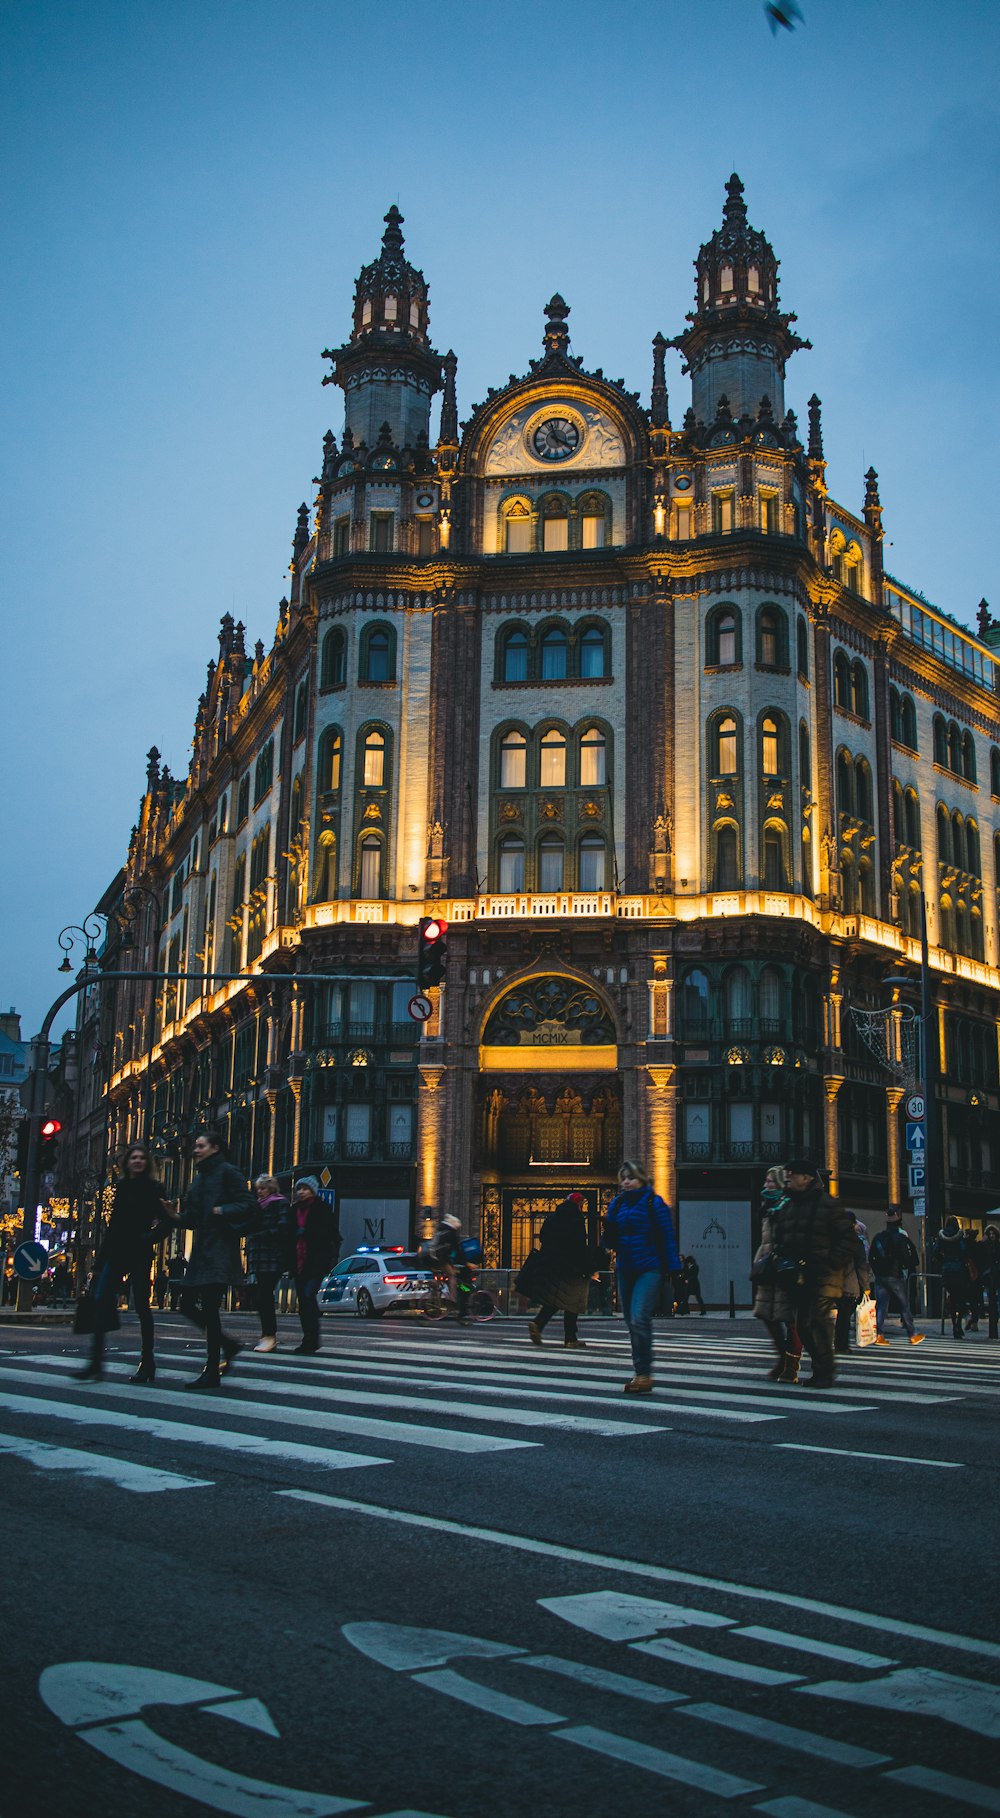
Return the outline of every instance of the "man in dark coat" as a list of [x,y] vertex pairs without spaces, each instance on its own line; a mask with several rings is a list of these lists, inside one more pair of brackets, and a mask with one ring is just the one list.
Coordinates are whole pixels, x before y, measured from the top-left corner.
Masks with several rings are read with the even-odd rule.
[[527,1328],[532,1344],[541,1345],[544,1328],[559,1309],[564,1314],[564,1345],[568,1348],[585,1348],[585,1343],[578,1335],[578,1316],[586,1311],[590,1276],[604,1258],[590,1247],[581,1193],[572,1193],[545,1218],[540,1231],[540,1309]]
[[294,1348],[298,1354],[313,1355],[320,1349],[320,1320],[317,1298],[321,1283],[340,1257],[341,1237],[338,1220],[332,1207],[319,1196],[319,1182],[314,1176],[305,1176],[296,1183],[290,1221],[291,1241],[300,1321],[303,1334],[302,1344]]
[[796,1324],[812,1363],[811,1387],[828,1388],[834,1383],[834,1327],[837,1305],[843,1291],[844,1272],[852,1262],[856,1240],[853,1217],[822,1189],[814,1163],[802,1157],[789,1163],[786,1172],[786,1199],[774,1215],[774,1243],[778,1261],[778,1280],[786,1274],[797,1308]]
[[874,1278],[877,1315],[877,1344],[884,1346],[890,1342],[884,1333],[885,1316],[894,1303],[912,1345],[923,1342],[923,1335],[916,1332],[907,1289],[907,1279],[919,1266],[917,1251],[902,1225],[902,1215],[899,1208],[889,1207],[885,1228],[873,1238],[869,1252],[869,1267]]
[[206,1363],[201,1375],[186,1386],[191,1389],[218,1388],[221,1374],[241,1348],[237,1340],[221,1331],[220,1308],[227,1288],[242,1285],[244,1277],[240,1252],[240,1235],[253,1221],[253,1205],[246,1180],[228,1160],[220,1131],[208,1128],[197,1136],[194,1147],[196,1173],[185,1199],[179,1222],[193,1229],[195,1236],[184,1279],[180,1310],[206,1333]]

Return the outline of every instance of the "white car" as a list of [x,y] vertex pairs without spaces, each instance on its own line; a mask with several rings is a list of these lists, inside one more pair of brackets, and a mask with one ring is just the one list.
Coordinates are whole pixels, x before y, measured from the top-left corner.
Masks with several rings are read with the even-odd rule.
[[397,1248],[361,1247],[340,1262],[322,1282],[316,1301],[321,1314],[352,1313],[361,1318],[376,1318],[387,1312],[421,1307],[431,1295],[435,1272],[430,1258]]

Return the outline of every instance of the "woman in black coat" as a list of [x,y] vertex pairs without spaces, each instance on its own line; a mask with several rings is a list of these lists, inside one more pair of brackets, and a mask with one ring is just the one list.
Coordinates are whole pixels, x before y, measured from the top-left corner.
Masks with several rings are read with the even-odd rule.
[[586,1310],[590,1277],[598,1265],[599,1259],[590,1248],[581,1195],[574,1193],[556,1207],[544,1220],[540,1233],[539,1291],[541,1303],[538,1313],[527,1329],[532,1344],[541,1345],[543,1330],[559,1309],[564,1314],[564,1343],[567,1348],[585,1348],[578,1334],[578,1316]]
[[147,1384],[154,1382],[155,1373],[153,1317],[150,1308],[150,1277],[154,1242],[172,1213],[159,1182],[151,1175],[149,1152],[143,1143],[133,1143],[125,1153],[123,1174],[117,1184],[108,1229],[98,1251],[89,1298],[93,1304],[94,1327],[90,1362],[76,1374],[79,1380],[97,1380],[101,1378],[106,1331],[117,1328],[117,1302],[123,1279],[128,1277],[133,1304],[140,1325],[142,1349],[139,1366],[130,1381]]
[[185,1198],[179,1222],[194,1230],[195,1236],[184,1279],[180,1310],[206,1333],[206,1363],[201,1375],[185,1387],[198,1390],[219,1387],[221,1374],[241,1348],[237,1340],[221,1331],[220,1308],[227,1287],[242,1285],[244,1278],[240,1252],[240,1235],[254,1223],[253,1205],[245,1179],[226,1157],[221,1132],[208,1128],[195,1139],[194,1152],[197,1172]]
[[259,1227],[246,1239],[246,1278],[253,1291],[254,1305],[261,1323],[261,1339],[254,1349],[261,1353],[274,1352],[277,1344],[275,1293],[278,1282],[291,1265],[288,1200],[281,1194],[278,1181],[271,1175],[260,1175],[255,1182],[260,1221]]

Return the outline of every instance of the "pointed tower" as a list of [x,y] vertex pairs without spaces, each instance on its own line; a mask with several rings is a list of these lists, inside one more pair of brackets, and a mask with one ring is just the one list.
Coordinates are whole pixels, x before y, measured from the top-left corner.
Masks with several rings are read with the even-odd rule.
[[419,436],[428,437],[431,398],[441,385],[441,358],[430,346],[428,335],[428,291],[423,275],[406,260],[403,249],[402,216],[394,204],[384,218],[386,225],[379,257],[362,269],[355,286],[353,324],[349,340],[343,347],[324,351],[323,358],[332,360],[333,370],[324,383],[336,382],[345,390],[347,427],[356,442],[374,448],[384,424],[388,424],[391,442],[397,447],[414,446]]
[[756,417],[762,396],[768,397],[775,420],[784,417],[784,372],[790,353],[812,345],[793,332],[794,314],[783,314],[778,307],[778,262],[765,235],[749,226],[741,181],[734,172],[728,183],[722,225],[702,247],[695,263],[697,274],[696,309],[686,317],[690,326],[668,344],[681,351],[693,383],[694,418],[708,424],[716,421],[720,397],[726,396],[733,418]]

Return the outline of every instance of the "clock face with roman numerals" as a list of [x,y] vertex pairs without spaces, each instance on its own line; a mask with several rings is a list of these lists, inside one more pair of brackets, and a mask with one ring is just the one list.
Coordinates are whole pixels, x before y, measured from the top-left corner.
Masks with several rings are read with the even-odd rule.
[[581,436],[579,426],[569,417],[555,416],[545,420],[536,427],[531,437],[531,447],[539,459],[549,462],[564,460],[575,454],[580,445]]

